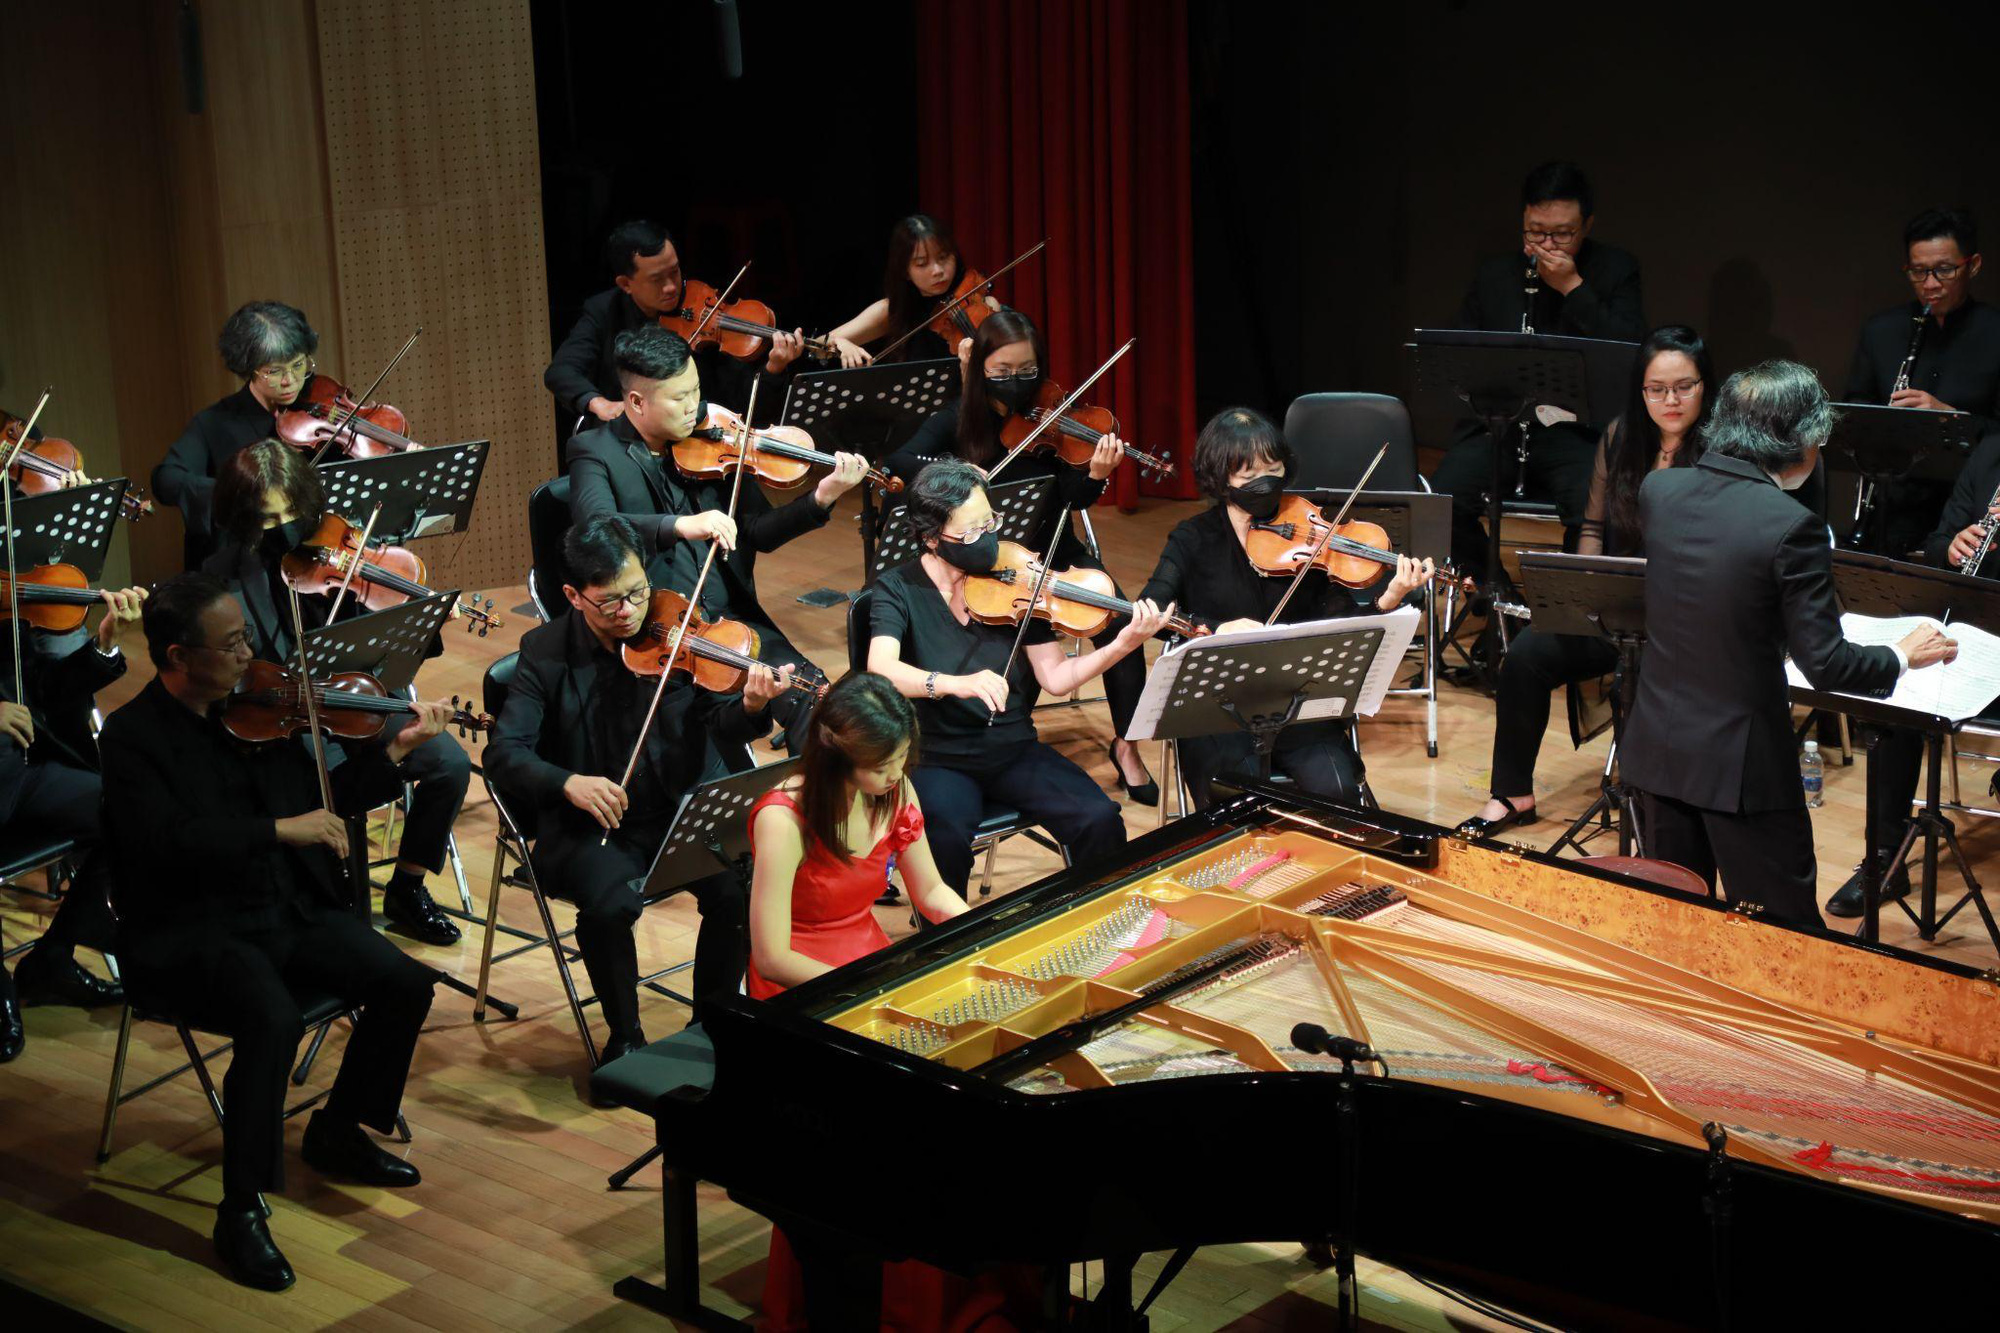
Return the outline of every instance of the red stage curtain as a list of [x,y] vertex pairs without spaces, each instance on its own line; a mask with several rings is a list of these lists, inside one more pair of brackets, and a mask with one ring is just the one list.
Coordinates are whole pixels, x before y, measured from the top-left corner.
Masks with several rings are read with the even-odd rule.
[[981,4],[923,3],[916,5],[921,206],[951,226],[970,264],[988,273],[1045,236],[1049,248],[1002,279],[996,294],[1037,321],[1048,339],[1054,377],[1070,389],[1135,334],[1139,342],[1085,397],[1114,412],[1133,446],[1176,459],[1175,476],[1141,480],[1131,463],[1116,472],[1106,498],[1128,508],[1139,495],[1194,496],[1189,466],[1195,432],[1187,21],[1185,0],[988,0]]

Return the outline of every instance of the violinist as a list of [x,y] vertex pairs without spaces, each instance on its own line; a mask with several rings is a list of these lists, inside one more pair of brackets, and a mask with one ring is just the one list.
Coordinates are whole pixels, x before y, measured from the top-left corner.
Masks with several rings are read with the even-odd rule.
[[1088,654],[1071,659],[1046,626],[1032,620],[1016,654],[1017,626],[983,623],[968,610],[968,580],[993,569],[999,554],[997,526],[980,469],[947,459],[924,468],[908,490],[905,516],[924,554],[887,572],[873,585],[867,667],[916,702],[924,749],[910,777],[924,812],[930,846],[943,880],[963,896],[972,864],[971,840],[989,802],[1010,806],[1046,829],[1077,863],[1115,852],[1127,837],[1118,807],[1076,763],[1039,741],[1031,716],[1037,689],[1067,695],[1139,649],[1165,623],[1166,614],[1142,600],[1122,630]]
[[[621,662],[620,647],[640,633],[652,591],[637,536],[628,522],[614,513],[581,521],[563,542],[569,578],[563,589],[573,613],[531,630],[522,639],[518,669],[483,757],[486,780],[534,818],[536,870],[546,891],[577,905],[576,940],[609,1031],[600,1064],[646,1044],[638,1006],[638,964],[634,930],[643,906],[640,889],[683,795],[702,778],[705,742],[744,745],[770,730],[769,703],[789,685],[790,671],[751,667],[741,695],[711,692],[671,674],[629,782],[619,782],[659,683],[631,672]],[[734,874],[717,874],[691,885],[702,914],[692,978],[697,1021],[716,997],[737,992],[748,960],[747,901]]]
[[[243,608],[254,657],[288,665],[296,660],[286,584],[280,561],[317,527],[325,509],[319,475],[303,453],[270,439],[238,452],[223,467],[215,485],[213,508],[220,547],[204,564],[204,572],[221,579]],[[459,740],[445,733],[424,741],[403,766],[413,787],[395,866],[383,894],[383,913],[389,921],[425,944],[448,945],[459,941],[462,932],[431,898],[425,876],[443,871],[450,833],[469,786],[471,762]],[[301,596],[301,621],[307,630],[323,627],[332,608],[324,595]],[[365,613],[351,591],[341,607],[342,620]],[[338,760],[343,745],[332,741],[328,750]],[[431,656],[441,654],[442,644],[434,641]]]
[[[1141,594],[1142,601],[1179,603],[1186,615],[1214,623],[1222,632],[1261,627],[1284,596],[1291,579],[1261,573],[1248,559],[1247,542],[1254,525],[1275,517],[1288,479],[1296,472],[1296,456],[1273,422],[1254,409],[1232,406],[1206,423],[1196,442],[1194,468],[1198,486],[1213,503],[1211,509],[1179,523],[1170,534],[1156,569]],[[1272,765],[1307,792],[1358,804],[1364,774],[1348,722],[1328,719],[1295,723],[1278,734]],[[1308,572],[1298,594],[1285,605],[1281,624],[1394,610],[1434,572],[1431,562],[1398,555],[1373,586],[1356,591],[1335,583],[1318,570]],[[1223,773],[1254,777],[1257,765],[1249,737],[1239,734],[1181,739],[1182,769],[1198,809],[1211,803],[1210,784]]]
[[17,1057],[25,1044],[22,1005],[53,1004],[93,1007],[121,1001],[122,989],[91,974],[73,956],[77,945],[109,950],[112,942],[108,911],[109,859],[100,837],[99,794],[102,786],[88,720],[96,693],[125,673],[126,661],[116,641],[119,628],[138,621],[144,588],[101,592],[107,609],[94,634],[81,627],[64,635],[22,626],[24,704],[13,698],[12,636],[0,633],[0,827],[33,829],[52,838],[73,839],[82,854],[79,869],[39,940],[21,959],[11,979],[0,965],[0,1064]]
[[[303,1028],[299,995],[330,993],[359,1012],[331,1091],[307,1124],[301,1155],[320,1174],[378,1187],[408,1187],[421,1180],[416,1166],[380,1148],[361,1126],[391,1133],[437,974],[370,931],[351,911],[347,827],[322,801],[316,765],[306,745],[288,740],[247,747],[226,731],[218,713],[254,657],[240,605],[220,582],[205,574],[181,574],[160,585],[144,605],[144,630],[157,677],[107,720],[102,735],[105,833],[114,858],[119,957],[134,1001],[231,1036],[235,1048],[223,1086],[223,1194],[214,1229],[215,1246],[236,1281],[268,1291],[288,1288],[294,1275],[268,1229],[258,1193],[284,1188],[284,1094]],[[448,709],[420,702],[416,717],[383,743],[357,745],[331,775],[335,805],[351,815],[395,798],[405,777],[397,765],[443,728]]]
[[[626,394],[617,365],[615,345],[621,333],[658,326],[661,316],[681,310],[686,292],[680,255],[665,229],[647,220],[623,222],[608,236],[603,257],[613,277],[613,287],[586,300],[576,323],[558,348],[543,378],[564,419],[589,417],[600,423],[614,420],[625,411]],[[762,363],[747,365],[710,348],[700,352],[701,376],[717,399],[738,413],[747,407],[751,379],[758,368],[770,376],[784,373],[804,349],[802,328],[775,336]]]
[[224,465],[243,448],[277,434],[276,413],[301,398],[317,367],[313,357],[320,339],[301,310],[276,301],[252,301],[236,309],[225,324],[217,342],[225,367],[244,382],[243,388],[197,412],[151,474],[151,486],[160,499],[181,509],[185,526],[184,547],[185,569],[199,570],[218,544],[212,509],[215,479]]
[[[745,479],[731,518],[729,480],[688,478],[677,469],[670,452],[708,416],[701,373],[683,338],[660,327],[643,327],[620,335],[616,354],[624,395],[622,416],[575,436],[568,449],[572,512],[577,522],[614,513],[627,519],[639,535],[652,577],[662,586],[685,592],[692,589],[706,553],[705,540],[720,540],[725,553],[702,588],[702,615],[743,621],[758,632],[766,661],[806,664],[757,599],[755,558],[827,523],[836,502],[859,482],[868,466],[860,454],[836,454],[837,465],[807,491],[783,505],[773,506],[753,480]],[[810,700],[796,693],[772,706],[793,753],[800,752]]]
[[[883,469],[908,481],[934,459],[955,458],[989,471],[1007,452],[1000,435],[1007,422],[1023,417],[1034,407],[1049,365],[1045,341],[1033,322],[1017,311],[1003,310],[982,321],[962,356],[965,392],[927,419],[907,445],[884,461]],[[1031,451],[1016,458],[999,477],[1001,482],[1053,476],[1048,503],[1023,542],[1040,556],[1048,551],[1062,504],[1080,512],[1099,500],[1112,473],[1123,460],[1124,443],[1113,433],[1100,438],[1085,467],[1070,466],[1049,452]],[[1157,805],[1159,791],[1134,743],[1124,739],[1144,687],[1145,666],[1141,657],[1120,654],[1105,673],[1104,685],[1115,737],[1109,752],[1120,788],[1139,805]],[[1103,567],[1076,535],[1072,524],[1056,549],[1055,566]],[[1108,647],[1123,630],[1125,619],[1117,616],[1094,641],[1099,648]]]
[[[906,338],[888,359],[910,361],[944,358],[955,354],[957,338],[950,343],[925,326],[941,306],[950,300],[963,268],[959,250],[946,226],[926,214],[913,214],[896,223],[891,232],[883,284],[884,296],[826,335],[839,350],[842,367],[851,368],[869,364],[875,359],[861,344],[882,340],[885,346]],[[992,313],[1006,308],[989,293],[970,298]]]

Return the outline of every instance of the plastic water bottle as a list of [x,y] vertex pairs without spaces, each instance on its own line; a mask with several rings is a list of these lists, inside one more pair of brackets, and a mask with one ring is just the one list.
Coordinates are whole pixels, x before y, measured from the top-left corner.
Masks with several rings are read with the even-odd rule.
[[1823,764],[1817,741],[1807,740],[1804,745],[1801,761],[1802,782],[1808,808],[1820,808],[1823,804]]

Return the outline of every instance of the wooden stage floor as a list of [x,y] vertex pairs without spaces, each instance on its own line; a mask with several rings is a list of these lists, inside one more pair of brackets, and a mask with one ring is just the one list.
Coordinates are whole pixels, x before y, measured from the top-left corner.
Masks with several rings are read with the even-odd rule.
[[[0,1279],[112,1325],[150,1328],[657,1327],[657,1320],[610,1297],[611,1282],[631,1272],[659,1274],[658,1174],[646,1171],[624,1193],[607,1192],[604,1177],[650,1145],[650,1125],[634,1112],[593,1110],[582,1101],[583,1055],[546,952],[536,951],[495,968],[494,991],[522,1007],[518,1021],[472,1022],[469,1001],[441,987],[413,1071],[406,1107],[424,1185],[404,1193],[328,1184],[292,1156],[288,1192],[274,1198],[274,1233],[301,1277],[296,1289],[278,1297],[247,1291],[219,1275],[208,1236],[219,1191],[219,1139],[190,1075],[123,1109],[109,1162],[93,1161],[116,1034],[117,1010],[30,1009],[26,1053],[0,1071]],[[1440,757],[1425,758],[1421,702],[1394,700],[1362,733],[1371,782],[1385,808],[1451,825],[1476,810],[1485,795],[1492,728],[1490,700],[1447,686],[1439,704]],[[1315,1272],[1292,1245],[1238,1245],[1205,1250],[1152,1309],[1155,1330],[1305,1328],[1331,1323],[1332,1275]],[[818,586],[855,587],[862,575],[851,501],[829,526],[763,560],[763,595],[801,648],[832,673],[845,669],[844,608],[814,609],[792,599]],[[711,1189],[703,1191],[704,1275],[713,1304],[744,1313],[756,1302],[769,1226]],[[1521,831],[1523,841],[1545,847],[1593,797],[1606,741],[1572,751],[1558,706],[1539,772],[1543,822]],[[422,681],[427,697],[477,696],[482,671],[532,623],[522,588],[497,593],[510,624],[487,640],[456,632]],[[1823,897],[1837,888],[1859,856],[1864,770],[1832,760],[1824,808],[1815,814]],[[1363,1268],[1368,1319],[1387,1328],[1498,1327],[1388,1269]],[[1169,528],[1196,505],[1154,502],[1135,514],[1096,516],[1109,563],[1129,590],[1141,583]],[[1102,704],[1043,713],[1042,731],[1117,795],[1105,749],[1111,730]],[[457,830],[469,886],[482,913],[491,863],[493,812],[477,780]],[[694,905],[673,899],[641,922],[641,958],[663,964],[692,956]],[[135,1031],[128,1088],[179,1063],[172,1032],[147,1025]],[[998,856],[997,890],[1016,888],[1058,868],[1054,857],[1017,838]],[[1996,962],[1969,908],[1929,951],[1982,967]],[[39,929],[46,903],[12,891],[0,896],[0,920],[11,943]],[[888,1119],[878,1142],[850,1148],[879,1154],[885,1188],[911,1163],[906,1130]],[[470,926],[462,944],[440,951],[402,942],[456,977],[476,979],[480,933]],[[1964,819],[1966,850],[1981,868],[2000,848],[2000,831]],[[648,1032],[662,1037],[685,1023],[681,1006],[652,997],[644,1003]],[[102,700],[108,710],[131,695],[150,672],[135,638],[132,673]],[[501,920],[527,926],[533,909],[524,892],[503,889]],[[345,1040],[335,1032],[308,1087],[324,1088]],[[1883,917],[1891,943],[1918,945],[1898,913]],[[1989,766],[1967,764],[1966,791],[1985,791]],[[439,902],[458,905],[450,872],[431,883]],[[1134,832],[1154,827],[1156,811],[1127,807]],[[880,911],[892,936],[908,932],[906,915]]]

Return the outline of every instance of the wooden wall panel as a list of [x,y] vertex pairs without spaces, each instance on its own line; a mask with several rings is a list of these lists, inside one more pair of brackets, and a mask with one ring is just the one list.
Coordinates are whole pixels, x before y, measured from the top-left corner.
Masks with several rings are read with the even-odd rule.
[[381,393],[409,413],[417,438],[431,444],[483,438],[493,441],[470,533],[424,543],[438,581],[477,589],[518,583],[526,571],[525,497],[548,473],[548,412],[540,376],[550,353],[529,11],[525,0],[321,0],[317,6],[319,55],[341,323],[348,359],[345,377],[359,388],[420,323],[425,333]]

